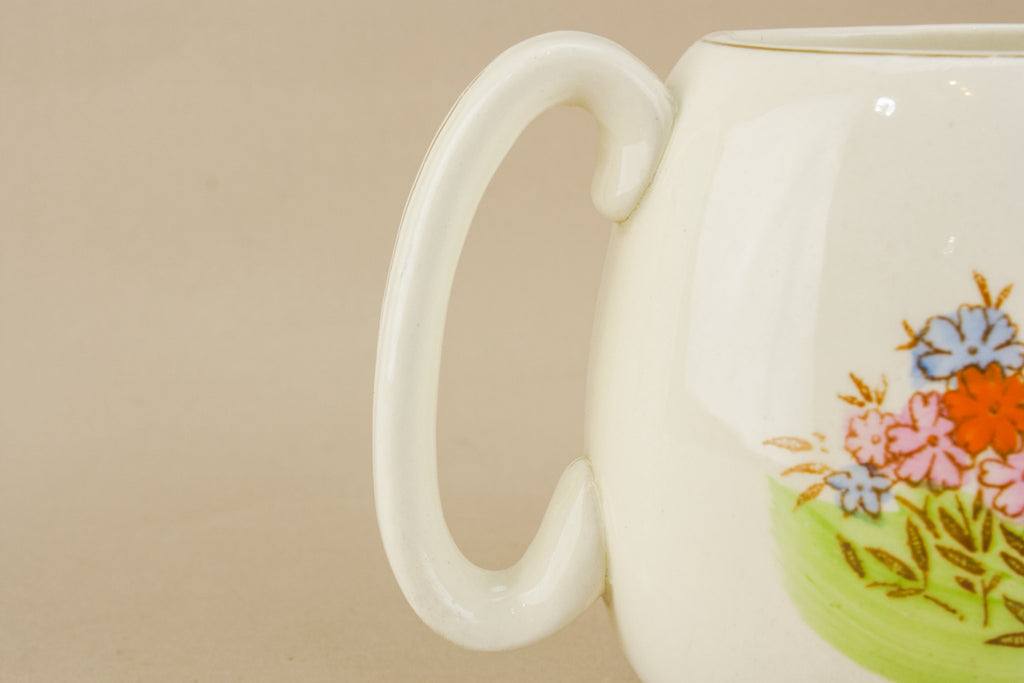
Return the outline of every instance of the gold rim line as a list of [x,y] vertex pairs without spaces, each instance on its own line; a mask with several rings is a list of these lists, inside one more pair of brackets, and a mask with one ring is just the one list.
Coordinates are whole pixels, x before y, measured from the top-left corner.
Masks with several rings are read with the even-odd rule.
[[774,45],[759,45],[704,38],[701,42],[720,46],[747,49],[777,52],[862,56],[893,56],[917,58],[949,58],[972,59],[997,59],[1001,58],[1018,59],[1024,58],[1024,52],[932,52],[862,49],[864,50],[832,48],[789,47]]

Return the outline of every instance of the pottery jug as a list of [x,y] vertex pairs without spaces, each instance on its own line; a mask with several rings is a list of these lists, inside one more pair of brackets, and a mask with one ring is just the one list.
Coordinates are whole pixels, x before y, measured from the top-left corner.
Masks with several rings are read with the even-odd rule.
[[[375,386],[374,469],[377,511],[385,549],[404,594],[423,620],[451,641],[484,651],[520,646],[552,633],[604,595],[630,663],[644,681],[1018,681],[1024,679],[1024,378],[1024,293],[1012,290],[1024,277],[1024,26],[975,25],[722,32],[705,37],[687,51],[665,83],[620,46],[589,34],[559,32],[527,40],[501,55],[464,91],[430,148],[405,209],[384,302]],[[518,134],[538,114],[559,103],[584,107],[601,125],[601,156],[592,191],[597,208],[613,223],[590,352],[584,448],[560,481],[540,529],[522,560],[505,571],[485,571],[463,558],[445,525],[437,485],[435,454],[436,393],[446,306],[459,253],[481,193]]]

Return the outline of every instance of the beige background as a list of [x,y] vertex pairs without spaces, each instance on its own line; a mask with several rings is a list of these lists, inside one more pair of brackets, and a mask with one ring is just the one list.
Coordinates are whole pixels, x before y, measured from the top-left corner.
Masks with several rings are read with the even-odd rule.
[[[562,27],[588,30],[616,39],[665,76],[688,43],[719,28],[972,20],[1023,21],[1024,7],[1018,0],[955,2],[760,0],[320,2],[5,2],[0,9],[0,681],[275,681],[634,681],[601,604],[549,641],[513,653],[477,654],[450,646],[419,623],[396,589],[377,537],[372,505],[369,426],[376,325],[390,251],[406,194],[434,130],[463,86],[501,49],[533,34]],[[529,129],[503,166],[479,212],[453,293],[441,390],[441,486],[454,534],[470,557],[492,568],[513,562],[530,539],[560,471],[579,451],[588,331],[608,227],[588,203],[596,130],[585,114],[567,109],[548,114]]]

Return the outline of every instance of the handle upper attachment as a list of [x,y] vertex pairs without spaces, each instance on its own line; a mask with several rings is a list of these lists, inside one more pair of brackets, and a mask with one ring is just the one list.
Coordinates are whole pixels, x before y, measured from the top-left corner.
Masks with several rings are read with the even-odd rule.
[[591,112],[601,125],[601,156],[591,191],[598,210],[615,222],[628,218],[652,179],[670,134],[675,111],[665,86],[642,62],[613,42],[584,33],[558,32],[532,38],[509,49],[488,66],[460,97],[433,142],[408,200],[395,249],[384,302],[378,347],[374,402],[374,480],[378,520],[388,558],[406,598],[428,626],[454,642],[474,649],[497,650],[526,645],[564,627],[604,591],[605,555],[599,496],[588,460],[575,460],[562,475],[538,532],[523,558],[511,568],[498,571],[480,569],[461,554],[445,524],[437,481],[436,452],[437,389],[446,311],[457,262],[473,215],[487,184],[519,134],[538,115],[559,103],[580,106]]

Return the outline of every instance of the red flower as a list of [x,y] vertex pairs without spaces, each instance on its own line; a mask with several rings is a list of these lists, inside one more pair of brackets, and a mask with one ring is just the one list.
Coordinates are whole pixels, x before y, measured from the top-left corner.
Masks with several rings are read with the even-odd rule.
[[958,375],[958,387],[943,396],[946,412],[956,425],[953,434],[954,441],[971,454],[977,455],[989,447],[1001,455],[1005,456],[1018,451],[1021,444],[1020,434],[1024,429],[1024,382],[1016,375],[1004,378],[1003,369],[998,363],[991,363],[984,372],[975,366],[968,367]]

